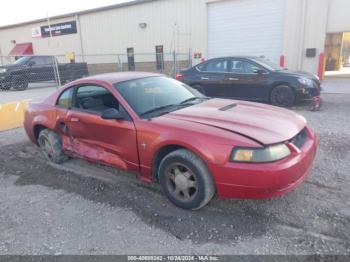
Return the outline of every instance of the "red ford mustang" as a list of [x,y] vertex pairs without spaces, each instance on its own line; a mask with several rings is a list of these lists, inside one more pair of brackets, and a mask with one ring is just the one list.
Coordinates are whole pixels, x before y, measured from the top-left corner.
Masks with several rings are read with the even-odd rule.
[[47,159],[55,163],[61,163],[69,157],[79,157],[139,174],[141,180],[150,183],[154,181],[159,182],[162,190],[172,203],[184,209],[198,209],[206,205],[216,192],[222,198],[249,198],[253,199],[268,198],[282,195],[296,188],[309,174],[317,147],[317,138],[314,132],[307,126],[304,118],[288,110],[262,104],[224,99],[213,99],[204,96],[185,84],[158,74],[133,72],[101,75],[82,79],[71,83],[58,90],[43,102],[29,104],[25,116],[25,129],[32,142],[39,145]]

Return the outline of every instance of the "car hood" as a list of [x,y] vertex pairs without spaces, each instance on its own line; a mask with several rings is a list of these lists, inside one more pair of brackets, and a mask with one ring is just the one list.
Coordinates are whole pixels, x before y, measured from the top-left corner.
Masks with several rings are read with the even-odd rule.
[[263,145],[268,145],[282,142],[290,140],[296,136],[306,125],[306,120],[302,117],[291,111],[276,107],[263,104],[241,101],[237,101],[225,99],[212,99],[207,101],[178,111],[172,112],[162,117],[165,117],[180,120],[206,125],[236,133],[249,138]]

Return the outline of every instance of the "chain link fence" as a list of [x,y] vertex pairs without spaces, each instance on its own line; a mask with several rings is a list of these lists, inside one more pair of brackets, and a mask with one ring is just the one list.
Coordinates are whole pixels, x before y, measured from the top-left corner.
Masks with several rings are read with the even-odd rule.
[[25,90],[31,86],[41,83],[54,84],[58,87],[75,80],[83,77],[106,73],[133,71],[158,72],[173,77],[183,68],[190,67],[192,63],[190,53],[134,53],[128,50],[128,54],[110,54],[66,55],[38,55],[18,57],[12,56],[0,56],[0,90],[4,91],[11,90]]

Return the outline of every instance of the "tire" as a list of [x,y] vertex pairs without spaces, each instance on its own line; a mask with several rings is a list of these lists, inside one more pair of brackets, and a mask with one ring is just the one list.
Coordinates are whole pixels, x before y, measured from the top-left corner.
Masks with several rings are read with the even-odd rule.
[[11,89],[12,87],[10,83],[9,84],[5,84],[0,86],[0,91],[7,91]]
[[62,141],[60,135],[48,129],[45,129],[40,132],[38,139],[38,144],[43,154],[47,160],[56,164],[60,164],[69,159],[68,158],[65,154],[64,154],[62,145]]
[[206,94],[202,86],[200,85],[193,85],[192,87],[202,94],[205,95],[206,95]]
[[276,106],[283,107],[290,107],[294,105],[296,98],[295,93],[292,88],[286,85],[279,85],[272,89],[270,96],[270,100],[271,104]]
[[15,90],[19,91],[23,91],[27,89],[28,88],[28,84],[29,84],[27,80],[23,77],[14,77],[12,81],[12,86]]
[[181,149],[173,152],[164,157],[160,164],[158,172],[158,176],[162,191],[173,204],[183,209],[197,210],[205,206],[213,197],[215,193],[215,187],[213,178],[204,162],[195,154],[185,149]]

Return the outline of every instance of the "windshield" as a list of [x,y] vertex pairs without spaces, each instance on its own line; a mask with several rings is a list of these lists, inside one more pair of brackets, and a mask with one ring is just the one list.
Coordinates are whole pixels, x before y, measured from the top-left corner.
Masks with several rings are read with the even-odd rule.
[[22,57],[17,60],[16,60],[14,64],[19,65],[25,64],[29,61],[31,57],[27,57],[29,56],[25,57]]
[[207,98],[192,88],[176,80],[165,77],[149,77],[147,78],[137,79],[115,84],[115,87],[136,113],[142,118],[147,118],[151,114],[166,110],[166,112],[174,111],[189,105],[190,102],[194,103],[197,100],[205,99]]
[[252,60],[256,62],[266,68],[272,71],[280,71],[285,69],[281,67],[277,64],[267,60],[263,58],[253,58]]

